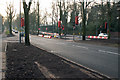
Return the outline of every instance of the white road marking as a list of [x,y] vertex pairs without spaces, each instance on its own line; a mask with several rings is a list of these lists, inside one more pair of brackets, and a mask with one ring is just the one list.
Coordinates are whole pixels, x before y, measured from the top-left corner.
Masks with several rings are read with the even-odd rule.
[[85,49],[89,49],[87,47],[81,46],[75,46],[77,47],[84,48]]
[[89,49],[87,47],[81,46],[73,45],[71,46],[83,48],[85,49]]
[[97,50],[100,52],[111,54],[118,55],[120,55],[120,54],[113,52],[101,50]]
[[57,44],[64,45],[66,43],[55,43]]
[[74,46],[76,45],[71,45]]

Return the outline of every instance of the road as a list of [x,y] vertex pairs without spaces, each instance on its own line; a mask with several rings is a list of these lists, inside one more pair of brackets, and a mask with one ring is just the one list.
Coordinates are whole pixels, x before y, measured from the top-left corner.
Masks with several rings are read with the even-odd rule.
[[35,36],[31,36],[31,43],[40,47],[46,50],[56,54],[64,57],[71,60],[84,66],[97,71],[108,76],[112,78],[117,78],[118,76],[118,56],[120,56],[120,54],[118,54],[118,48],[113,47],[99,46],[90,44],[80,43],[73,42],[69,41],[54,39],[49,39]]

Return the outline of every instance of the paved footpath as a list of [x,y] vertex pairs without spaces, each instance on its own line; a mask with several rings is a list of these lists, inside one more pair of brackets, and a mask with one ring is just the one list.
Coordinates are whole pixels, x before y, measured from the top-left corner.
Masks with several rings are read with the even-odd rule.
[[2,35],[0,35],[0,80],[2,79]]
[[[6,46],[6,42],[12,40],[14,41],[14,40],[18,40],[17,36],[16,37],[6,37],[6,35],[3,33],[3,34],[0,34],[0,80],[3,78],[4,78],[4,72],[2,70],[4,70],[5,69],[5,64],[4,63],[5,61],[4,61],[5,60],[4,58],[5,56],[4,53],[5,53],[5,46]],[[3,60],[4,59],[4,60]]]

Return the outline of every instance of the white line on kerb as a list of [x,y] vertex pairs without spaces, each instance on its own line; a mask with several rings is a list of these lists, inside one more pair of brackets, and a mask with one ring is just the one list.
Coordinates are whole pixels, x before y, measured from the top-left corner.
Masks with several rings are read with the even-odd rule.
[[120,54],[113,52],[101,50],[97,50],[100,52],[108,53],[109,54],[120,55]]

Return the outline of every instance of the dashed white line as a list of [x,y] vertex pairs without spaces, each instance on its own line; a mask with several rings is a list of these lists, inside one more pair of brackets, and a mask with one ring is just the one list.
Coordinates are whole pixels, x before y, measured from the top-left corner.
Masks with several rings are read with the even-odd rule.
[[66,43],[55,43],[57,44],[64,45]]
[[85,49],[89,49],[87,47],[79,46],[75,46],[77,47],[84,48]]
[[77,46],[73,45],[73,46],[82,48],[87,49],[89,48],[82,46]]
[[118,55],[120,55],[120,54],[113,52],[110,51],[98,50],[100,52],[111,54]]

